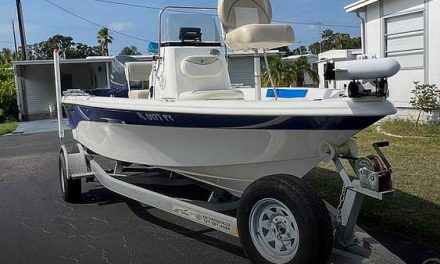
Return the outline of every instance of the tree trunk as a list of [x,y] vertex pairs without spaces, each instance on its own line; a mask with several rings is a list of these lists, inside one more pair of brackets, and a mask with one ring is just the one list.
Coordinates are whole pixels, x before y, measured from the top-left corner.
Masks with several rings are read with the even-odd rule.
[[417,120],[416,121],[416,130],[418,127],[421,116],[422,112],[422,110],[420,110],[418,116]]

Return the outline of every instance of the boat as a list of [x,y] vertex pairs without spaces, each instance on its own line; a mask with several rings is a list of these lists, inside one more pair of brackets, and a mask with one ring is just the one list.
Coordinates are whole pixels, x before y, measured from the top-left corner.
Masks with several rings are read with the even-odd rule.
[[[64,96],[63,104],[70,121],[75,139],[93,152],[115,160],[152,166],[178,172],[201,181],[224,189],[239,197],[249,184],[266,175],[284,173],[302,177],[320,162],[319,149],[321,143],[326,142],[340,146],[360,131],[388,115],[396,113],[396,109],[385,97],[375,96],[352,98],[345,96],[345,91],[313,88],[291,89],[276,89],[297,95],[293,98],[274,98],[272,89],[262,89],[262,98],[256,98],[252,89],[233,89],[229,79],[226,59],[216,27],[215,17],[199,14],[170,13],[162,18],[160,52],[151,73],[152,97],[140,99],[78,95]],[[192,27],[181,27],[178,22],[187,20]],[[199,40],[197,34],[209,36]],[[281,45],[285,44],[286,40],[281,40]]]
[[[400,65],[392,59],[359,60],[348,63],[328,62],[326,78],[351,80],[350,85],[344,91],[338,89],[261,87],[260,59],[262,53],[268,68],[266,51],[291,44],[295,40],[292,26],[271,24],[272,11],[269,0],[219,0],[218,9],[177,7],[168,7],[160,12],[158,53],[149,66],[143,68],[152,70],[143,74],[149,78],[149,90],[136,90],[129,87],[128,97],[103,97],[84,92],[66,92],[59,101],[69,119],[75,141],[79,143],[80,154],[68,154],[66,146],[60,150],[60,176],[64,199],[70,200],[72,191],[78,193],[81,184],[71,185],[77,178],[95,176],[108,188],[126,196],[233,235],[239,236],[248,256],[255,263],[297,263],[298,258],[310,258],[300,263],[323,263],[328,260],[333,243],[330,219],[323,202],[299,180],[323,160],[333,160],[344,181],[344,197],[353,194],[347,203],[338,208],[339,216],[336,221],[351,219],[335,236],[342,238],[338,244],[348,245],[354,241],[352,234],[361,202],[355,202],[357,195],[367,195],[380,199],[384,193],[392,192],[392,184],[387,184],[385,189],[377,187],[378,178],[390,179],[391,167],[378,149],[387,145],[383,143],[375,145],[380,157],[366,159],[355,170],[367,180],[354,182],[349,179],[338,159],[349,158],[353,165],[358,158],[352,136],[385,117],[396,113],[396,107],[387,99],[388,91],[386,79],[399,71]],[[94,154],[117,161],[120,164],[135,164],[170,171],[227,193],[240,201],[237,219],[189,205],[182,206],[182,202],[146,191],[119,181],[100,168],[93,158]],[[228,74],[227,53],[224,43],[231,50],[251,50],[254,54],[256,88],[233,88]],[[273,221],[273,232],[277,232],[277,239],[264,237],[267,220]],[[318,239],[303,237],[305,248],[298,246],[298,228]],[[323,252],[321,257],[296,253],[311,249]],[[166,200],[178,205],[164,206]],[[212,14],[213,10],[218,12],[218,17]],[[64,136],[60,127],[60,139]],[[293,208],[305,208],[301,212]]]

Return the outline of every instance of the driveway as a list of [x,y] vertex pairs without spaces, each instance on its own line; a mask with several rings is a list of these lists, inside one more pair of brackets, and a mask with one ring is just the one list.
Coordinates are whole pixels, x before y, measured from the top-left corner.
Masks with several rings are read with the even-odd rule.
[[[118,195],[102,187],[97,183],[83,184],[83,200],[81,204],[67,204],[61,198],[58,179],[58,140],[56,132],[30,134],[0,137],[0,263],[204,263],[248,263],[237,239],[149,207]],[[414,242],[376,230],[372,230],[379,240],[400,257],[410,263],[422,263],[427,257],[435,257],[437,253]]]
[[[47,132],[58,131],[58,124],[57,119],[46,119],[42,120],[37,120],[33,121],[19,122],[16,131],[12,134],[27,134],[38,133]],[[64,119],[64,128],[67,130],[71,129],[70,128],[67,119]]]

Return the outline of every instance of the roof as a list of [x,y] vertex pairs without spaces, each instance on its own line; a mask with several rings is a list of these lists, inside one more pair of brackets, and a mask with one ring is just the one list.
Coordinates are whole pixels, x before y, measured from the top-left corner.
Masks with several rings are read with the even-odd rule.
[[319,62],[325,61],[327,60],[344,59],[344,60],[352,56],[362,55],[362,50],[360,49],[333,49],[335,50],[330,50],[319,54]]
[[[112,57],[107,56],[105,57],[91,57],[83,59],[60,59],[60,64],[78,64],[97,63],[102,63],[111,62],[115,59]],[[11,63],[15,66],[37,65],[51,65],[53,64],[53,60],[28,60],[24,61],[14,61]]]
[[[230,57],[253,57],[255,56],[255,52],[253,51],[233,51],[229,50],[227,55]],[[267,51],[266,52],[267,56],[273,56],[286,54],[283,52],[278,51],[280,50],[269,50]],[[262,56],[265,54],[259,50],[259,55]]]
[[314,54],[304,54],[300,55],[292,55],[284,58],[284,59],[288,59],[295,60],[301,57],[307,57],[309,59],[316,59],[314,58],[318,59],[318,55]]
[[347,13],[361,11],[359,10],[365,7],[374,3],[378,2],[380,0],[360,0],[351,4],[344,7],[344,8]]

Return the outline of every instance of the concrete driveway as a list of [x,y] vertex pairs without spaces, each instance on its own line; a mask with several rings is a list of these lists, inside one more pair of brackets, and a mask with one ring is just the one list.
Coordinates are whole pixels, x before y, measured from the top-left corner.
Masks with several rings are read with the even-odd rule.
[[[46,119],[42,120],[37,120],[33,121],[19,122],[16,131],[12,134],[27,134],[38,133],[47,132],[58,131],[58,124],[57,119]],[[67,119],[64,119],[64,128],[67,130],[71,129],[70,128]]]
[[[204,263],[248,263],[237,239],[160,211],[123,197],[103,188],[97,183],[83,184],[83,200],[81,204],[67,204],[62,200],[58,180],[58,140],[56,132],[30,134],[0,137],[0,263]],[[409,263],[421,264],[427,258],[440,256],[437,252],[395,235],[385,233],[380,230],[368,229],[376,238],[393,252]]]
[[237,239],[223,234],[152,208],[147,208],[139,203],[123,197],[105,189],[96,183],[83,184],[84,197],[81,204],[66,204],[61,197],[58,176],[58,140],[56,132],[0,137],[0,263],[216,263],[248,263],[244,255]]

